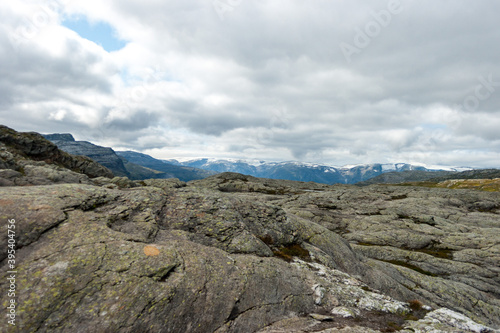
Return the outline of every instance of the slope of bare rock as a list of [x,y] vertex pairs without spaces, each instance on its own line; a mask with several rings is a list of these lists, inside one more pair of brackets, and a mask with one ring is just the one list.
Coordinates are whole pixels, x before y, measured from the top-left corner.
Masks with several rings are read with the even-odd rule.
[[102,177],[112,178],[113,174],[110,170],[86,157],[80,156],[73,156],[58,149],[56,145],[45,139],[42,135],[32,132],[21,133],[0,124],[0,186],[37,185],[43,185],[57,183],[90,183],[89,178]]
[[[467,190],[374,186],[364,187],[323,185],[262,179],[228,173],[186,183],[175,180],[152,180],[140,183],[118,178],[113,182],[100,179],[88,184],[48,184],[41,186],[0,186],[2,244],[7,244],[6,219],[16,219],[17,305],[16,328],[0,321],[1,332],[246,332],[493,332],[500,327],[499,274],[499,194]],[[7,252],[3,248],[0,259],[0,290],[8,288]],[[5,308],[9,301],[6,293],[1,293],[1,303]]]

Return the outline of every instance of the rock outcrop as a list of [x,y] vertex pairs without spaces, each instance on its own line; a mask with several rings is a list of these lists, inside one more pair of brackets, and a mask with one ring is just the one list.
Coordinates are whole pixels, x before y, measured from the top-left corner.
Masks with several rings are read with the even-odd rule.
[[58,183],[90,183],[90,178],[101,177],[113,178],[113,174],[110,170],[95,162],[89,158],[81,156],[74,156],[60,150],[52,143],[37,133],[20,133],[5,126],[0,125],[0,186],[25,185],[40,185]]
[[99,146],[86,141],[76,141],[71,134],[48,134],[43,136],[52,142],[60,149],[68,153],[73,155],[86,156],[111,170],[117,176],[130,176],[130,175],[126,168],[122,159],[111,148]]
[[[187,183],[173,179],[132,182],[125,178],[95,179],[92,184],[57,184],[42,186],[0,188],[2,244],[7,244],[6,219],[16,219],[17,304],[16,328],[0,321],[0,331],[9,332],[362,332],[493,332],[500,327],[500,193],[436,188],[410,187],[326,185],[262,179],[230,173],[226,173]],[[7,252],[3,248],[0,257],[0,291],[7,288]],[[3,292],[0,300],[4,309],[9,300]]]
[[70,154],[81,156],[86,156],[111,170],[113,174],[119,177],[126,177],[132,180],[157,179],[161,179],[178,178],[184,181],[188,181],[207,177],[216,173],[205,170],[168,164],[144,154],[133,152],[115,152],[112,148],[100,146],[86,141],[76,141],[72,135],[67,133],[60,133],[42,135],[47,139],[53,142],[60,149]]

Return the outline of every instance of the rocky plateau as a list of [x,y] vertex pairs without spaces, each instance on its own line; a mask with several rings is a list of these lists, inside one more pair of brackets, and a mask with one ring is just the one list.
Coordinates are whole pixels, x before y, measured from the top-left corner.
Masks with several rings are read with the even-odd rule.
[[298,332],[500,332],[500,192],[474,188],[372,185],[363,187],[348,185],[329,185],[257,178],[234,173],[224,173],[186,183],[175,179],[155,179],[132,181],[125,177],[115,177],[105,168],[88,159],[63,153],[41,136],[2,129],[0,139],[0,212],[1,222],[0,284],[2,309],[9,305],[8,290],[7,219],[16,219],[16,305],[16,326],[9,325],[4,318],[0,323],[3,332]]

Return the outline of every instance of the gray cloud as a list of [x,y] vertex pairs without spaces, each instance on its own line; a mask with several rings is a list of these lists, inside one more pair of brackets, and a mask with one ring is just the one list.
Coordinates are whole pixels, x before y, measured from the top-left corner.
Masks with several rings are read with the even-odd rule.
[[[109,53],[59,26],[57,19],[34,38],[13,50],[9,36],[28,14],[19,9],[5,10],[8,15],[0,26],[0,122],[20,130],[35,130],[43,132],[72,132],[78,136],[115,146],[151,152],[165,158],[200,156],[274,159],[296,159],[314,162],[340,164],[398,161],[485,167],[499,166],[500,84],[500,31],[497,18],[500,4],[495,0],[467,1],[401,0],[401,9],[382,24],[383,17],[390,7],[390,0],[336,2],[321,0],[312,2],[302,1],[242,2],[221,16],[210,1],[170,1],[149,3],[109,0],[97,7],[81,0],[60,9],[63,16],[79,14],[109,22],[130,45],[117,52]],[[357,51],[347,60],[341,48],[342,42],[356,47]],[[359,46],[360,34],[370,35],[367,45]]]

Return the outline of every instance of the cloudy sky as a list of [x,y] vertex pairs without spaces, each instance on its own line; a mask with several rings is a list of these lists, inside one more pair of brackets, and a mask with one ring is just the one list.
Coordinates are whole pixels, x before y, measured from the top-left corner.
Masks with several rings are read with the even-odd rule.
[[406,162],[453,166],[500,167],[500,1],[494,0],[358,0],[43,0],[1,1],[0,8],[0,123],[21,131],[35,131],[43,133],[70,132],[79,140],[86,140],[120,150],[136,150],[160,158],[216,157],[221,158],[247,158],[273,161],[294,160],[335,165],[382,162]]

